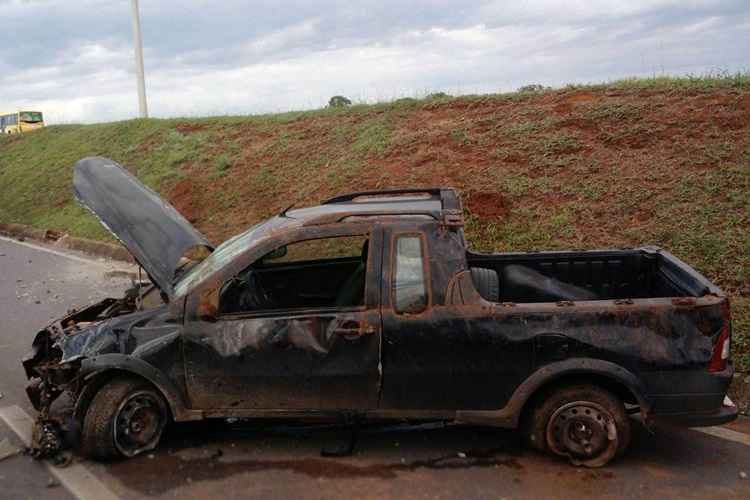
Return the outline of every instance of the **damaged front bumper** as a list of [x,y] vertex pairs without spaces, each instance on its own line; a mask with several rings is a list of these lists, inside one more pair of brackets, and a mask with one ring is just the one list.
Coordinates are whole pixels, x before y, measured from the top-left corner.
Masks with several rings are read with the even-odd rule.
[[81,362],[89,353],[116,347],[111,336],[104,342],[91,340],[109,318],[130,312],[136,307],[132,295],[127,293],[123,299],[108,298],[78,310],[72,310],[37,333],[28,354],[21,360],[29,382],[26,392],[30,402],[39,413],[33,429],[31,451],[33,456],[40,458],[53,457],[61,451],[64,427],[60,419],[52,417],[50,410],[53,403],[62,393],[68,391],[75,401],[84,384],[81,368]]
[[81,333],[86,329],[112,316],[113,309],[119,309],[123,300],[108,298],[79,310],[72,310],[64,317],[55,321],[37,333],[33,342],[31,350],[22,360],[26,375],[30,382],[26,389],[27,394],[34,408],[41,412],[47,411],[52,402],[75,382],[80,366],[81,357],[64,348],[65,341],[75,334]]

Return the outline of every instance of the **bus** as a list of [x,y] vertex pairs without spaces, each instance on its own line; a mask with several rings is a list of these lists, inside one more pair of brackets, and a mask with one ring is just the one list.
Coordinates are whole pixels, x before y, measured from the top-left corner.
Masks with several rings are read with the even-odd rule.
[[7,114],[0,113],[0,133],[7,134],[26,132],[40,128],[44,126],[43,115],[40,111],[18,111],[18,112]]

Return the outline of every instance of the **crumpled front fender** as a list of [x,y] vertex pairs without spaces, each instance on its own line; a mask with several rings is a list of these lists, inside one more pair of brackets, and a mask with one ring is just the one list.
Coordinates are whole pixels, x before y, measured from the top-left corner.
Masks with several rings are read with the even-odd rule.
[[[175,420],[192,420],[202,418],[201,414],[188,410],[183,395],[177,386],[162,371],[141,359],[130,355],[114,353],[96,356],[82,360],[79,374],[88,387],[93,388],[94,393],[97,389],[96,378],[105,376],[108,381],[109,376],[119,373],[125,374],[129,373],[142,377],[154,385],[163,395]],[[86,410],[88,396],[84,391],[76,404],[76,415]]]

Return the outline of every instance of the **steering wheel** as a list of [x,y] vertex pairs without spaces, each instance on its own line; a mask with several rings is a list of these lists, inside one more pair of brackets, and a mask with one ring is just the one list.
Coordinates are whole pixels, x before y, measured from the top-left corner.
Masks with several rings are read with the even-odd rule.
[[251,269],[243,276],[238,276],[233,278],[225,285],[224,289],[221,293],[220,306],[220,311],[226,313],[259,310],[273,308],[275,302],[272,296],[263,286],[258,276],[256,271]]

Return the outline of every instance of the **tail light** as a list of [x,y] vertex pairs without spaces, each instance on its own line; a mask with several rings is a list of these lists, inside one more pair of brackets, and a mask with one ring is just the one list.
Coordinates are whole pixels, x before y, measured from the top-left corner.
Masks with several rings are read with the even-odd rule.
[[708,367],[708,372],[720,372],[726,369],[728,361],[730,357],[731,343],[731,316],[728,299],[724,305],[724,311],[725,321],[714,348],[713,354]]

